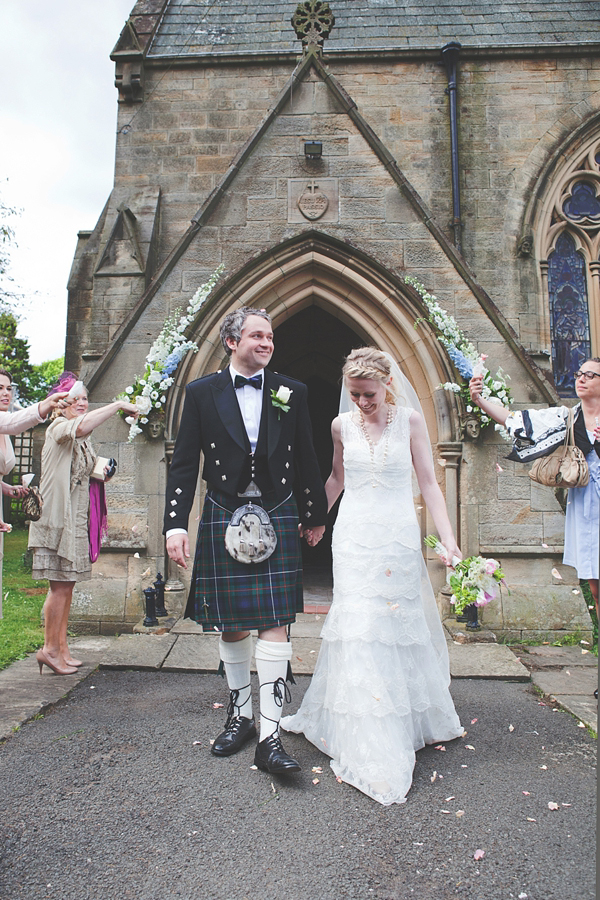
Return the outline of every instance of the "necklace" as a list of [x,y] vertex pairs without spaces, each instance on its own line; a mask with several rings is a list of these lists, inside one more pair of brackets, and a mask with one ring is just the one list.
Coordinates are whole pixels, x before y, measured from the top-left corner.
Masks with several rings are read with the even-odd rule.
[[393,419],[392,407],[388,406],[386,424],[382,436],[384,439],[383,455],[379,471],[377,471],[375,463],[375,444],[366,429],[363,412],[359,408],[360,422],[360,428],[369,448],[372,474],[372,487],[376,487],[378,482],[378,478],[382,475],[386,460],[388,451],[389,439],[389,426]]

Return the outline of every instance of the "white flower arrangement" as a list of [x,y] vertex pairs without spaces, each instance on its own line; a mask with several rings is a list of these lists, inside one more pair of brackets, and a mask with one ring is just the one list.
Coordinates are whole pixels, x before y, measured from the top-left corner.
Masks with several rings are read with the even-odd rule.
[[[475,375],[482,374],[484,379],[481,394],[483,398],[509,408],[512,400],[508,384],[509,377],[500,367],[494,378],[485,366],[486,355],[480,354],[464,334],[453,317],[440,306],[435,295],[430,294],[419,280],[407,275],[404,280],[419,293],[429,313],[428,320],[435,330],[437,339],[445,348],[455,368],[463,380],[462,383],[447,382],[439,386],[444,389],[460,395],[469,415],[478,419],[483,429],[493,421],[477,406],[472,404],[469,393],[468,382]],[[506,438],[510,440],[508,433],[502,426],[496,425],[495,428]],[[424,320],[419,318],[415,323],[416,328]]]
[[184,339],[185,332],[194,319],[214,287],[224,269],[222,264],[196,292],[187,307],[185,315],[178,309],[167,318],[160,333],[152,345],[146,359],[146,367],[142,376],[137,376],[119,397],[135,403],[140,411],[140,418],[137,423],[132,417],[124,416],[125,420],[130,426],[128,441],[132,442],[144,429],[139,426],[148,424],[151,414],[161,416],[166,399],[166,392],[174,382],[173,375],[182,359],[190,352],[196,353],[199,349],[196,342]]

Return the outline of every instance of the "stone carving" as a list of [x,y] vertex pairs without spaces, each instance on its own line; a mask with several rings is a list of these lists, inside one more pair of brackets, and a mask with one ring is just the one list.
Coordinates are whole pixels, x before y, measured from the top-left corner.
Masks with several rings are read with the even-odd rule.
[[329,207],[329,200],[325,193],[318,188],[318,185],[313,179],[307,186],[297,201],[297,205],[303,216],[311,221],[317,220],[323,216]]
[[461,419],[461,432],[462,430],[461,438],[464,439],[475,441],[479,438],[481,431],[481,424],[478,418],[475,416],[467,414],[464,418]]
[[519,239],[517,248],[519,256],[525,258],[530,257],[533,252],[533,234],[530,232],[526,232]]
[[292,17],[291,22],[297,36],[302,42],[305,54],[308,50],[321,51],[324,40],[328,37],[335,23],[335,19],[328,3],[323,0],[306,0],[299,4]]

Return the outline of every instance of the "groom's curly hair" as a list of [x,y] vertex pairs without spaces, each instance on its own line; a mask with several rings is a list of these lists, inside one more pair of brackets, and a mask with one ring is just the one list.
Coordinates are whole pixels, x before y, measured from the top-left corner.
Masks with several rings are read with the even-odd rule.
[[252,315],[260,317],[271,323],[271,318],[264,309],[258,309],[247,307],[240,307],[240,308],[228,314],[224,319],[220,328],[220,335],[223,346],[228,356],[232,353],[226,342],[229,338],[233,339],[237,344],[241,340],[242,330],[247,318]]

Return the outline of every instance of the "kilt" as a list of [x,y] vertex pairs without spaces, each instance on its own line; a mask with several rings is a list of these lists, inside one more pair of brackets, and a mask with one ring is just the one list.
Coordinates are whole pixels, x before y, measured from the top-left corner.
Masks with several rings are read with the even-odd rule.
[[204,631],[219,631],[260,630],[292,623],[303,607],[302,568],[297,506],[293,494],[274,509],[267,508],[277,537],[277,547],[269,558],[258,564],[245,564],[233,559],[225,548],[225,533],[233,511],[231,507],[233,498],[215,491],[208,491],[199,528],[190,592],[185,614],[202,625]]

